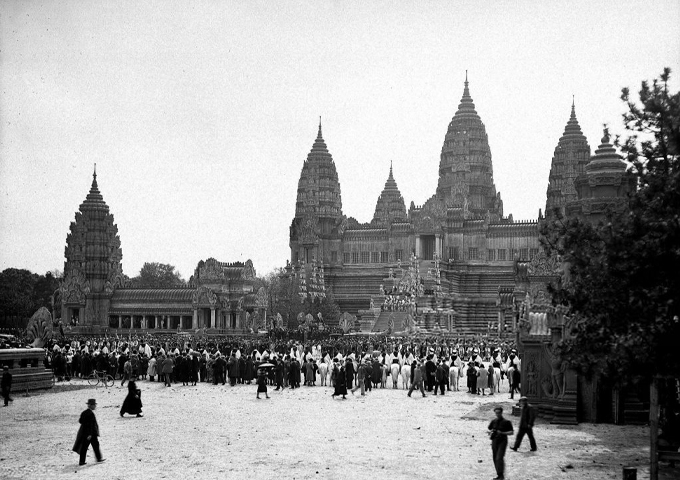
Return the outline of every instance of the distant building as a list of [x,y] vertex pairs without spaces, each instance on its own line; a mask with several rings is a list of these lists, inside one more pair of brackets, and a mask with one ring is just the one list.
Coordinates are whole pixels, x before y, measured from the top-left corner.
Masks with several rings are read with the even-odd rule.
[[[502,332],[512,324],[517,303],[525,297],[522,268],[546,273],[547,260],[539,244],[539,224],[544,218],[539,210],[537,220],[516,222],[511,215],[504,215],[502,198],[494,185],[492,159],[485,127],[475,108],[466,77],[462,99],[448,127],[441,150],[436,191],[423,205],[416,206],[412,201],[407,211],[391,165],[385,187],[377,200],[373,219],[364,225],[343,214],[340,183],[333,159],[322,136],[321,124],[316,139],[303,165],[298,185],[295,215],[290,227],[290,272],[307,272],[314,266],[324,271],[326,287],[332,290],[341,310],[359,314],[363,330],[384,331],[392,321],[397,329],[409,310],[389,305],[416,296],[416,320],[422,329],[480,333]],[[576,187],[575,178],[586,173],[590,157],[590,147],[579,126],[573,103],[571,114],[552,160],[546,204],[546,214],[565,213],[568,204],[579,205],[576,188],[586,191],[588,187]],[[415,275],[422,291],[408,291]]]
[[241,332],[263,328],[254,321],[266,322],[266,296],[264,291],[254,292],[255,271],[251,261],[230,263],[222,263],[212,258],[199,262],[186,288],[152,289],[132,288],[128,279],[123,275],[121,243],[113,217],[98,188],[95,171],[90,191],[75,217],[66,240],[64,278],[60,289],[62,297],[62,319],[68,324],[75,325],[78,331],[95,333],[124,330],[175,330]]

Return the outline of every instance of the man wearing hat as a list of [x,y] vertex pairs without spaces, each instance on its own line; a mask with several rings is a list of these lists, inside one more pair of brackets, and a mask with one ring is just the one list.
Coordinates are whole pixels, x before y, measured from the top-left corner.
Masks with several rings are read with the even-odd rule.
[[88,399],[87,404],[88,408],[82,412],[79,421],[80,427],[72,450],[80,455],[79,465],[86,465],[85,460],[89,446],[91,443],[98,463],[105,461],[101,454],[98,441],[99,433],[99,429],[94,411],[96,408],[97,404],[95,399]]
[[519,430],[512,450],[517,451],[525,434],[528,436],[530,443],[531,450],[532,452],[537,450],[537,445],[533,433],[533,427],[536,416],[535,408],[530,404],[529,404],[526,396],[522,396],[519,400],[519,405],[521,409],[519,428]]
[[4,399],[4,407],[8,406],[8,403],[14,400],[10,397],[10,393],[12,384],[12,374],[9,373],[9,368],[6,364],[3,368],[3,373],[1,383],[1,387],[2,395]]

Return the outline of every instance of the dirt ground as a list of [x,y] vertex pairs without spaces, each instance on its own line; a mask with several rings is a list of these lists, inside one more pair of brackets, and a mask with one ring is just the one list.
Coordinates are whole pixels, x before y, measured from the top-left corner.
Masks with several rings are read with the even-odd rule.
[[[440,478],[491,479],[495,476],[487,427],[497,404],[509,412],[513,403],[506,393],[482,397],[452,391],[443,396],[407,397],[404,390],[375,389],[362,398],[358,391],[344,400],[331,398],[332,388],[318,386],[275,392],[270,388],[271,399],[256,400],[256,385],[209,385],[165,387],[161,384],[141,381],[144,418],[119,417],[119,409],[127,390],[118,383],[112,388],[92,387],[77,379],[67,385],[59,384],[52,390],[30,395],[14,394],[15,401],[7,408],[0,407],[0,478],[103,478],[112,479],[145,478],[262,478],[273,475],[286,479],[334,478]],[[535,428],[539,451],[531,454],[526,437],[518,453],[508,450],[506,478],[513,479],[621,479],[623,466],[637,467],[639,480],[649,478],[648,427],[601,425],[555,426],[539,420]],[[90,448],[86,466],[78,467],[78,455],[71,450],[78,428],[78,418],[88,398],[96,398],[104,463],[97,464]],[[680,478],[680,468],[661,464],[662,479]],[[518,418],[509,416],[516,430]]]

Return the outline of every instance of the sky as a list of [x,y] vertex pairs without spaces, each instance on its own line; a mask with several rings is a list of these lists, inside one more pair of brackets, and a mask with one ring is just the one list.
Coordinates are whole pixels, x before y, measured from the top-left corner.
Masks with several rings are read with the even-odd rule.
[[289,227],[294,215],[298,179],[322,119],[323,135],[340,177],[343,213],[368,223],[393,163],[394,177],[407,204],[421,205],[436,192],[440,152],[448,126],[462,95],[466,69],[472,97],[488,134],[496,187],[513,219],[536,219],[545,202],[551,160],[575,99],[577,118],[593,152],[599,144],[605,122],[613,134],[623,134],[621,87],[637,92],[641,81],[657,78],[665,66],[673,69],[672,92],[680,85],[680,1],[605,1],[529,2],[405,1],[397,2],[311,1],[0,1],[0,268],[24,268],[40,274],[63,267],[68,228],[90,188],[95,162],[99,188],[115,219],[121,240],[124,274],[135,277],[145,262],[170,263],[188,280],[199,261],[212,257],[224,262],[252,260],[260,276],[284,265],[290,257]]

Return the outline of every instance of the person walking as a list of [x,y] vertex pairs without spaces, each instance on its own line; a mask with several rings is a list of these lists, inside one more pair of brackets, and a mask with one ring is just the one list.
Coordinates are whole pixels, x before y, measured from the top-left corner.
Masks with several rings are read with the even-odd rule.
[[142,411],[141,390],[137,388],[135,380],[130,380],[128,384],[128,393],[121,407],[120,416],[123,417],[125,413],[136,415],[136,417],[143,417]]
[[87,403],[88,408],[82,412],[79,421],[80,425],[73,448],[72,450],[80,455],[79,466],[86,465],[86,456],[91,443],[97,462],[104,462],[105,460],[102,456],[98,439],[100,435],[98,425],[94,411],[96,408],[97,404],[95,399],[89,399]]
[[514,451],[517,451],[520,446],[525,434],[528,436],[530,443],[530,447],[532,452],[537,450],[536,442],[533,433],[533,427],[536,416],[535,408],[530,404],[529,404],[526,396],[522,396],[519,400],[519,405],[521,409],[518,433],[513,447],[510,448]]
[[6,364],[3,368],[3,373],[1,383],[1,387],[2,395],[4,399],[4,406],[7,407],[9,403],[14,401],[10,396],[11,389],[13,376],[9,372],[9,368]]
[[494,480],[504,480],[504,471],[505,469],[504,458],[508,442],[508,436],[513,434],[513,428],[511,422],[503,417],[503,407],[496,407],[494,411],[496,418],[491,421],[488,427],[490,438],[492,442],[492,456],[497,475]]
[[171,385],[173,369],[175,363],[170,353],[163,362],[162,367],[162,371],[164,378],[164,383],[166,387],[170,387]]
[[410,397],[414,389],[418,388],[424,398],[426,395],[423,386],[423,382],[422,359],[418,360],[419,361],[414,361],[411,365],[411,385],[407,396]]
[[259,368],[257,371],[257,385],[258,385],[256,397],[258,399],[260,399],[260,393],[265,393],[266,398],[269,399],[267,388],[267,375],[264,368]]

